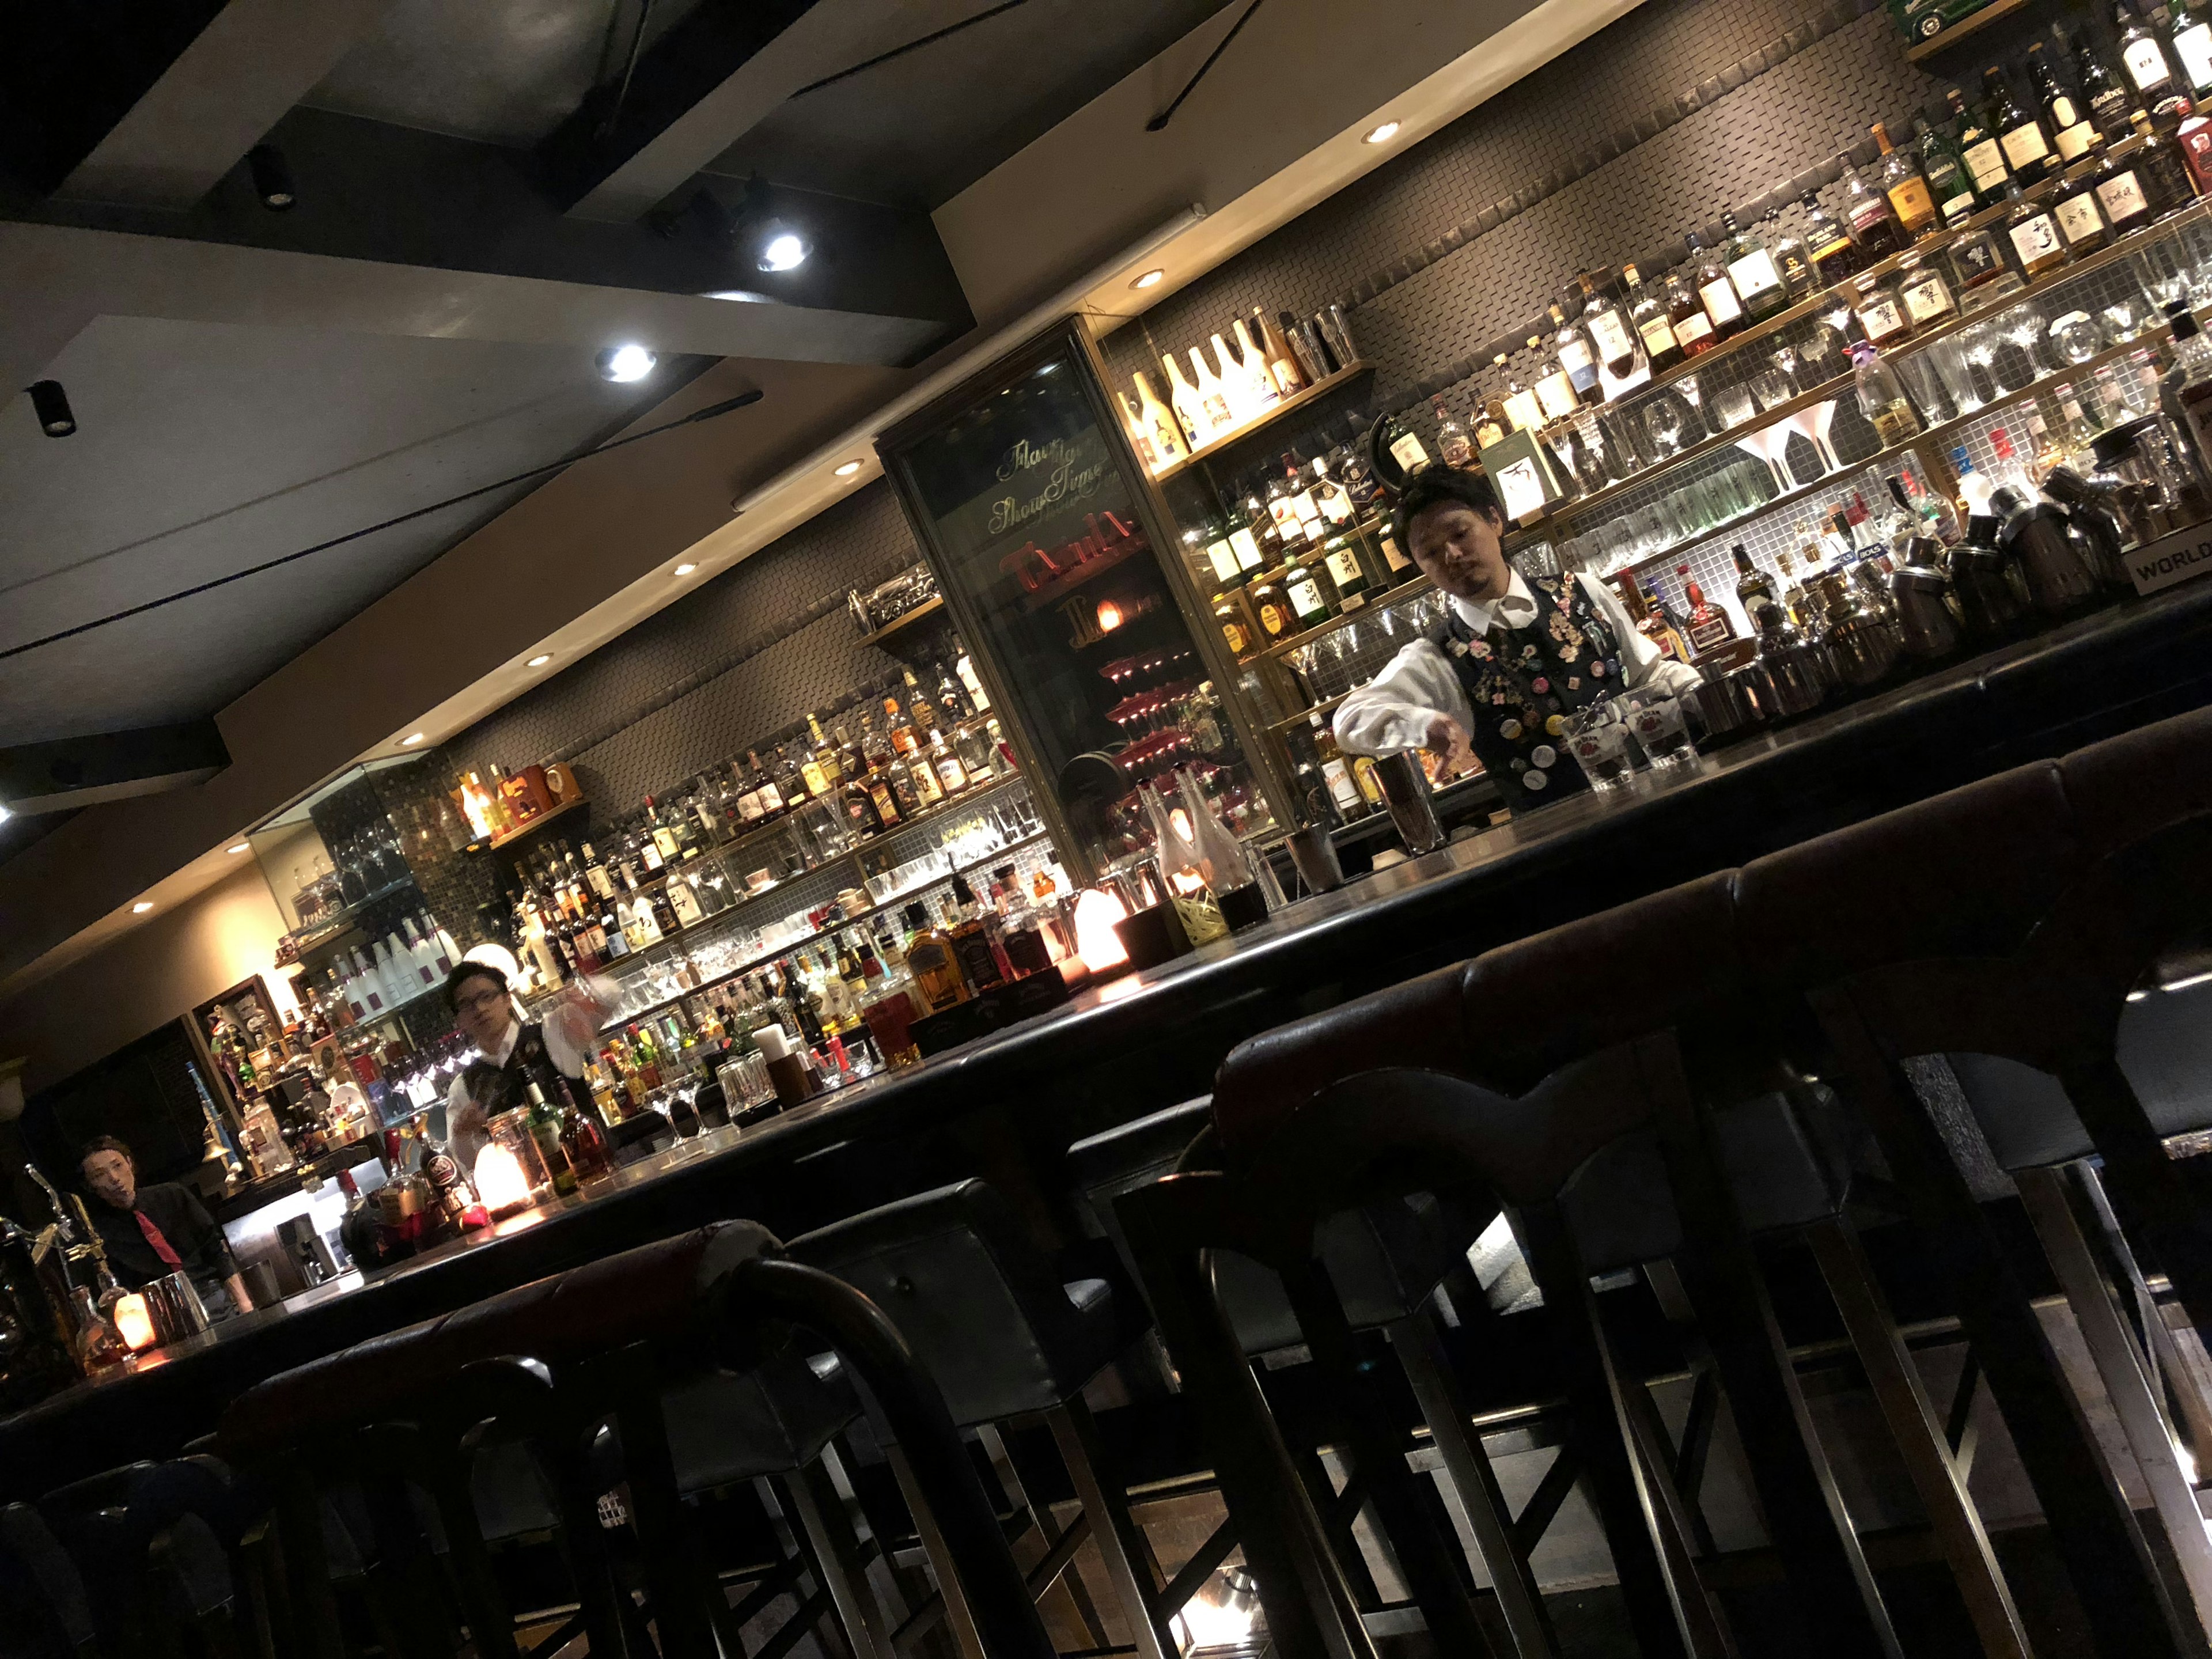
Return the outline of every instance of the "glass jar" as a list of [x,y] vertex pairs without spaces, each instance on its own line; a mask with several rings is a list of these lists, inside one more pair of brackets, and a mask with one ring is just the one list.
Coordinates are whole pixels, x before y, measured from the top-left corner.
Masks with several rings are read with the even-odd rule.
[[1878,349],[1907,337],[1912,330],[1895,279],[1859,278],[1853,308],[1868,343]]
[[1940,268],[1915,256],[1905,261],[1900,270],[1899,292],[1909,324],[1917,330],[1951,320],[1957,313],[1957,302]]
[[494,1220],[538,1202],[550,1194],[551,1182],[532,1133],[527,1108],[516,1108],[492,1118],[487,1126],[487,1141],[479,1151],[470,1175],[480,1200]]

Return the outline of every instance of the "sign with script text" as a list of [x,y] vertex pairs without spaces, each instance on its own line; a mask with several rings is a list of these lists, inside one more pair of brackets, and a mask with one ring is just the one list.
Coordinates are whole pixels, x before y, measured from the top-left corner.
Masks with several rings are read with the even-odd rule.
[[2139,594],[2150,595],[2212,571],[2212,524],[2200,525],[2137,548],[2123,556],[2131,580]]

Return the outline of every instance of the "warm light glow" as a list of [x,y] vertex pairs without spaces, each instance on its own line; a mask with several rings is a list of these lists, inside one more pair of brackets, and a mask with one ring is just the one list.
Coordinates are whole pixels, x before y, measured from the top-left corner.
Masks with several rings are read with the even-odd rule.
[[495,1140],[486,1144],[477,1155],[473,1173],[473,1180],[480,1201],[495,1218],[504,1212],[527,1206],[532,1199],[530,1182],[514,1154]]
[[464,959],[497,969],[512,983],[520,978],[520,966],[514,956],[503,946],[486,941],[471,947],[465,953]]
[[673,574],[679,578],[687,576],[695,572],[698,568],[696,563],[687,562],[678,565],[674,568]]
[[1178,805],[1170,809],[1168,814],[1170,827],[1179,842],[1187,845],[1194,845],[1195,839],[1188,812],[1184,806]]
[[1127,963],[1128,957],[1113,927],[1114,923],[1127,918],[1128,912],[1116,895],[1094,888],[1078,896],[1074,914],[1077,951],[1095,975]]
[[534,669],[546,665],[553,659],[550,653],[542,653],[527,659],[526,666]]
[[1204,878],[1194,870],[1185,869],[1171,872],[1169,877],[1170,884],[1177,896],[1188,898],[1194,896],[1206,890]]
[[149,912],[155,908],[153,902],[142,900],[134,903],[132,907],[132,915],[142,915]]
[[142,1295],[133,1292],[122,1296],[113,1305],[112,1316],[116,1328],[125,1344],[134,1354],[155,1345],[156,1334],[146,1302]]
[[1176,1615],[1183,1626],[1187,1650],[1194,1656],[1201,1654],[1243,1655],[1265,1650],[1264,1626],[1255,1585],[1247,1572],[1231,1566],[1215,1575]]
[[1123,611],[1115,601],[1103,599],[1097,607],[1097,624],[1101,633],[1109,633],[1119,628],[1124,621]]
[[837,466],[834,471],[837,477],[848,477],[856,474],[861,470],[863,464],[860,459],[848,461]]
[[1155,287],[1164,279],[1166,273],[1163,268],[1154,268],[1143,273],[1133,280],[1131,285],[1133,289],[1145,290]]
[[426,733],[419,731],[410,734],[401,740],[401,746],[414,746],[421,744],[426,740]]
[[241,842],[232,845],[225,849],[228,854],[235,855],[244,854],[250,850],[250,842]]
[[1381,144],[1388,142],[1401,131],[1401,123],[1395,120],[1388,120],[1380,124],[1364,135],[1363,142],[1370,144]]

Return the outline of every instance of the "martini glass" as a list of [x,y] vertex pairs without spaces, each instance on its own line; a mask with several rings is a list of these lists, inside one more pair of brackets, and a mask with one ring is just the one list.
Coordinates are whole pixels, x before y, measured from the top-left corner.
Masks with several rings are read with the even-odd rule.
[[1765,462],[1777,495],[1784,493],[1795,485],[1782,463],[1782,458],[1794,428],[1793,422],[1786,421],[1736,437],[1736,446]]
[[1839,471],[1844,465],[1828,441],[1828,434],[1833,422],[1837,404],[1835,400],[1830,399],[1801,410],[1789,417],[1787,424],[1804,435],[1813,446],[1826,473]]

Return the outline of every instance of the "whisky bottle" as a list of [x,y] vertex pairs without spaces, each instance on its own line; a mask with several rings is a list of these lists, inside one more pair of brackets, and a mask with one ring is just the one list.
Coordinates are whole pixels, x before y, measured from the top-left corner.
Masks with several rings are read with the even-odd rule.
[[1357,508],[1348,491],[1332,472],[1328,455],[1318,455],[1311,463],[1313,476],[1311,489],[1314,500],[1320,509],[1326,526],[1339,529],[1350,526],[1358,517]]
[[2088,179],[2100,210],[2116,236],[2148,225],[2156,216],[2146,194],[2132,158],[2124,161],[2108,153],[2103,153]]
[[2212,92],[2212,23],[2193,12],[2187,0],[2171,0],[2168,42],[2172,58],[2176,61],[2193,100],[2200,105]]
[[2095,194],[2104,140],[2093,131],[2084,167],[2063,180],[2052,197],[2050,209],[2070,252],[2079,257],[2095,252],[2108,243],[2111,234]]
[[1984,76],[1990,125],[1998,136],[2008,169],[2024,189],[2033,185],[2057,172],[2062,165],[2036,112],[2016,100],[2008,79],[2001,68],[1992,67]]
[[1555,302],[1548,308],[1553,326],[1551,346],[1580,404],[1602,403],[1605,396],[1597,368],[1595,354],[1587,335],[1577,323],[1567,319],[1562,307]]
[[1616,380],[1625,380],[1635,373],[1638,354],[1637,334],[1627,315],[1613,300],[1595,289],[1589,276],[1577,278],[1583,301],[1582,325],[1587,332],[1604,374]]
[[1318,626],[1334,614],[1328,589],[1332,584],[1318,561],[1310,562],[1304,550],[1292,557],[1284,574],[1283,586],[1295,617],[1294,628],[1301,632]]
[[2169,115],[2187,104],[2187,97],[2159,38],[2130,8],[2125,0],[2115,0],[2113,25],[2117,36],[2122,70],[2133,92],[2133,104],[2155,115]]
[[2196,186],[2187,165],[2172,140],[2154,127],[2150,116],[2139,108],[2130,113],[2130,121],[2142,143],[2130,160],[2151,211],[2159,215],[2188,205],[2197,197]]
[[1986,209],[2002,199],[2010,174],[1999,135],[1991,121],[1986,100],[1982,107],[1968,113],[1961,91],[1954,86],[1946,94],[1959,120],[1958,144],[1980,206]]
[[1565,365],[1555,356],[1545,360],[1539,368],[1534,388],[1544,426],[1573,414],[1580,406],[1571,376]]
[[[2108,66],[2096,47],[2090,30],[2083,25],[2075,28],[2069,52],[2073,65],[2073,76],[2093,125],[2110,141],[2126,136],[2130,130],[2127,120],[2134,100],[2124,79]],[[2063,51],[2069,50],[2068,36],[2062,26],[2054,25],[2053,33]]]
[[1978,205],[1977,196],[1962,160],[1945,130],[1932,125],[1923,116],[1915,118],[1916,144],[1921,172],[1936,208],[1940,222],[1946,228],[1954,228],[1972,216]]
[[2039,42],[2030,45],[2027,56],[2027,71],[2032,91],[2035,94],[2044,122],[2062,167],[2083,156],[2096,134],[2096,125],[2057,81]]
[[2064,242],[2049,211],[2022,196],[2017,180],[2008,183],[2007,194],[2013,205],[2004,222],[2006,234],[2022,273],[2031,279],[2065,262],[2067,256]]
[[1438,424],[1437,444],[1444,465],[1458,467],[1468,466],[1474,459],[1474,446],[1466,429],[1449,412],[1441,392],[1432,395],[1432,408]]
[[1252,313],[1252,330],[1258,339],[1267,367],[1281,395],[1286,398],[1303,389],[1310,383],[1278,325],[1267,318],[1263,307],[1255,305]]
[[1870,185],[1855,167],[1845,168],[1842,213],[1865,261],[1875,262],[1902,249],[1908,240],[1883,191]]
[[996,914],[985,911],[963,875],[955,873],[951,881],[951,896],[946,904],[945,929],[963,977],[972,991],[979,993],[1010,981],[1014,975],[1004,951]]
[[1688,580],[1686,565],[1677,571],[1685,576],[1685,592],[1690,605],[1688,640],[1693,653],[1701,657],[1739,637],[1727,611],[1707,601],[1695,580]]
[[1723,211],[1723,222],[1729,236],[1722,249],[1728,274],[1747,320],[1756,323],[1785,308],[1789,302],[1786,289],[1768,247],[1755,232],[1740,228],[1732,210]]
[[932,730],[927,759],[945,793],[949,796],[964,792],[972,782],[963,763],[948,744],[941,730]]
[[1792,304],[1808,296],[1818,285],[1808,248],[1801,232],[1782,227],[1780,208],[1770,208],[1762,216],[1763,235],[1789,301]]
[[1745,324],[1742,305],[1718,251],[1707,251],[1698,236],[1692,232],[1686,239],[1690,264],[1693,267],[1698,295],[1711,326],[1712,343],[1723,342],[1741,330]]
[[1637,630],[1670,659],[1687,663],[1691,658],[1686,644],[1664,616],[1655,611],[1632,571],[1624,571],[1618,576],[1626,609]]
[[1359,539],[1353,533],[1334,535],[1322,545],[1322,564],[1334,590],[1340,610],[1350,611],[1362,606],[1379,584],[1371,580],[1360,556]]
[[1631,320],[1642,345],[1650,368],[1654,375],[1664,373],[1683,361],[1684,350],[1676,339],[1665,300],[1658,291],[1644,289],[1638,267],[1632,264],[1624,267],[1623,276]]
[[1382,429],[1383,447],[1397,463],[1407,477],[1431,464],[1431,458],[1415,434],[1403,425],[1393,413],[1386,416]]
[[1298,630],[1296,618],[1280,580],[1270,575],[1252,585],[1249,590],[1254,613],[1266,643],[1273,643]]
[[[936,769],[933,756],[926,747],[924,752],[901,763],[908,780],[908,788],[914,798],[914,809],[916,812],[928,810],[942,803],[946,797],[946,790]],[[941,740],[941,732],[932,732],[933,738]]]
[[[1695,357],[1717,343],[1711,321],[1697,293],[1694,258],[1668,275],[1665,289],[1666,313],[1670,332],[1684,358]],[[1509,410],[1514,405],[1509,398]]]
[[1941,228],[1932,189],[1918,167],[1916,153],[1911,149],[1899,150],[1893,147],[1885,124],[1875,123],[1870,130],[1879,149],[1878,177],[1893,214],[1908,236],[1919,237]]
[[1780,612],[1775,593],[1773,580],[1767,572],[1752,562],[1746,548],[1739,543],[1732,547],[1732,555],[1737,571],[1736,597],[1755,632],[1765,632],[1771,623],[1763,620],[1771,611],[1778,618]]

